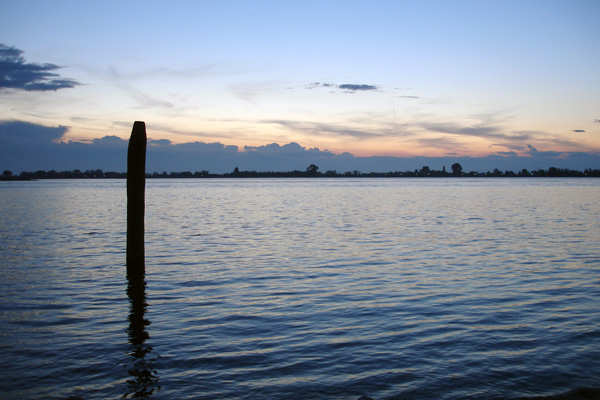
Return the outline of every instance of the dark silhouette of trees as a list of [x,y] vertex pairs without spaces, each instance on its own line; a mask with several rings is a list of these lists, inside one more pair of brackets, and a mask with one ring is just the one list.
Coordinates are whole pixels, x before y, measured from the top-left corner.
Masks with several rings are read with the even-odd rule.
[[319,167],[318,166],[314,164],[310,164],[307,168],[306,171],[308,176],[317,176]]
[[463,168],[459,163],[455,163],[451,165],[452,173],[453,175],[460,176],[462,173]]
[[429,167],[430,166],[423,166],[419,172],[418,175],[421,176],[430,176],[431,171]]
[[[552,167],[547,170],[540,169],[532,171],[524,169],[516,173],[512,171],[501,171],[497,168],[493,170],[481,173],[476,171],[464,172],[460,164],[456,163],[451,166],[452,173],[446,172],[445,168],[441,170],[434,170],[427,166],[411,171],[396,171],[363,173],[357,170],[339,173],[335,170],[328,170],[324,173],[320,173],[317,165],[312,164],[303,171],[298,170],[283,172],[274,172],[240,171],[237,166],[231,173],[219,174],[212,174],[207,170],[193,172],[189,171],[177,172],[155,172],[146,174],[146,178],[289,178],[302,177],[331,178],[336,177],[359,178],[375,177],[379,178],[388,177],[406,178],[411,177],[427,178],[446,177],[516,177],[520,178],[531,177],[600,177],[600,169],[589,168],[581,171]],[[128,175],[123,172],[107,172],[99,170],[48,171],[22,172],[17,176],[7,169],[0,176],[0,180],[65,179],[124,179]]]

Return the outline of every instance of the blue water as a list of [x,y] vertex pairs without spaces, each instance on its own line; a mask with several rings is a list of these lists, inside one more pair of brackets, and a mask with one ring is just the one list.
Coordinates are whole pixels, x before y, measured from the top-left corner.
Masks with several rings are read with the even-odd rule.
[[137,396],[156,399],[355,399],[364,394],[376,399],[485,399],[556,394],[575,388],[600,386],[600,180],[588,179],[366,179],[148,180],[146,195],[146,286],[125,279],[125,184],[124,180],[0,182],[0,399],[63,399],[73,395],[92,400]]

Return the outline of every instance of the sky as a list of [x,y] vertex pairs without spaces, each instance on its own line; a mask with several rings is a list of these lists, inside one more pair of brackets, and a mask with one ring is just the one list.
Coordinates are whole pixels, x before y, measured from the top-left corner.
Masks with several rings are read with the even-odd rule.
[[36,1],[0,2],[0,168],[16,171],[43,169],[104,169],[125,171],[124,153],[134,120],[145,120],[149,139],[149,169],[225,172],[235,168],[286,171],[317,163],[322,169],[377,171],[407,170],[427,165],[436,170],[459,161],[465,170],[575,168],[600,168],[600,4],[597,0],[382,1],[101,1]]

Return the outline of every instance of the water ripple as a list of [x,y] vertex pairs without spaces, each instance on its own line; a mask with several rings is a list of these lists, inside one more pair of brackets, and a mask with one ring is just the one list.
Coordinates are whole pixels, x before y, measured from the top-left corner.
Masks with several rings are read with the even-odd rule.
[[363,393],[377,399],[486,399],[555,394],[574,388],[597,386],[600,373],[600,313],[600,272],[599,183],[591,180],[451,180],[329,180],[153,180],[148,182],[146,231],[147,279],[143,319],[144,346],[131,348],[132,312],[124,272],[124,181],[29,182],[0,189],[0,248],[2,255],[0,306],[0,341],[3,399],[65,398],[74,394],[91,400],[125,396],[135,362],[148,362],[161,380],[156,398],[199,399],[356,399]]

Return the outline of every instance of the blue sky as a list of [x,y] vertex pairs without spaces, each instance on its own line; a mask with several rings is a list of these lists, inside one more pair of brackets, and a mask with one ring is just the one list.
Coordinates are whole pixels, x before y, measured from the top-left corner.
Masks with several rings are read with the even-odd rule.
[[[20,51],[20,61],[13,58],[1,64],[6,72],[50,63],[52,77],[27,83],[0,77],[0,118],[5,145],[46,128],[62,133],[51,141],[92,146],[107,135],[127,140],[134,120],[146,120],[149,137],[175,153],[182,143],[197,142],[240,152],[282,149],[285,145],[296,142],[307,155],[312,150],[339,156],[347,151],[357,159],[386,156],[394,158],[477,159],[497,160],[499,156],[516,169],[542,154],[551,162],[579,167],[576,157],[584,157],[586,167],[600,168],[600,2],[599,1],[229,1],[127,2],[33,1],[3,2],[0,14],[0,42],[5,50]],[[211,169],[211,164],[197,165],[190,161],[187,170]],[[5,155],[5,168],[18,169],[13,159]],[[42,160],[51,168],[66,160]],[[6,152],[16,159],[17,148]],[[230,169],[232,162],[219,168]]]

